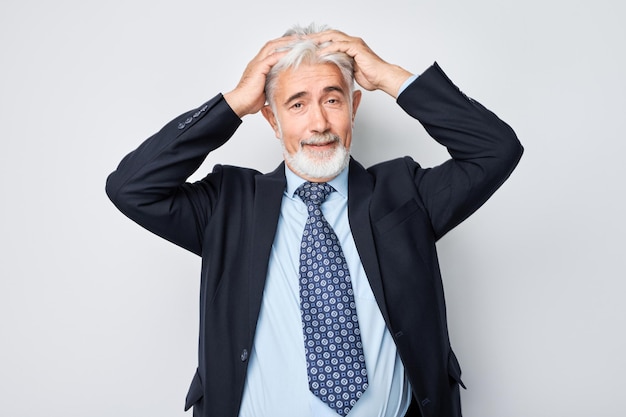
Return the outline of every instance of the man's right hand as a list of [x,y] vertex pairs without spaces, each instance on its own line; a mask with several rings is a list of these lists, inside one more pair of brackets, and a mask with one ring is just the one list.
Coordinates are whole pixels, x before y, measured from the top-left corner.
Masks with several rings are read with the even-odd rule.
[[266,43],[256,56],[248,64],[237,86],[230,92],[224,94],[224,98],[229,105],[240,118],[248,114],[252,114],[256,113],[265,105],[266,99],[264,90],[267,75],[271,69],[287,52],[285,51],[276,52],[295,40],[294,36],[288,36],[275,39]]

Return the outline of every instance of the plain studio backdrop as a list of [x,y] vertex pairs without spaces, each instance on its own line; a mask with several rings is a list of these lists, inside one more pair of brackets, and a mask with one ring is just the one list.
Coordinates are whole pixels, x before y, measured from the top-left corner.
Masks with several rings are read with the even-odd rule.
[[[397,0],[223,2],[138,0],[82,1],[4,0],[0,6],[0,182],[1,186],[0,225],[0,415],[9,417],[52,416],[183,416],[183,401],[196,365],[200,259],[148,233],[118,212],[104,194],[105,179],[124,155],[174,117],[235,86],[245,66],[267,40],[278,37],[293,24],[324,23],[363,38],[381,57],[419,74],[435,60],[464,92],[487,106],[513,127],[527,150],[517,170],[487,204],[438,243],[447,300],[452,343],[460,359],[467,390],[462,392],[465,417],[625,416],[624,386],[626,340],[625,217],[626,22],[625,3],[614,0],[441,1]],[[448,155],[383,92],[365,92],[356,124],[353,154],[365,165],[408,154],[427,167],[441,163]],[[196,176],[201,177],[216,163],[238,164],[270,172],[282,158],[279,144],[260,113],[246,118],[233,139],[209,157]]]

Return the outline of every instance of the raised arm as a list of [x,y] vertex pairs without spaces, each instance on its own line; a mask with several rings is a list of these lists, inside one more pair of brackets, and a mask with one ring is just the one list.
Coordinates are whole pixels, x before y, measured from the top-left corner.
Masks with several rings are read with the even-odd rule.
[[[521,157],[523,149],[513,130],[493,113],[474,100],[462,93],[436,64],[422,74],[400,93],[399,89],[413,75],[403,68],[385,61],[372,51],[362,39],[334,30],[329,30],[310,37],[325,46],[319,54],[334,51],[344,52],[353,58],[355,63],[354,73],[356,82],[367,90],[381,90],[394,97],[403,109],[422,124],[433,138],[448,149],[451,159],[433,169],[424,169],[410,158],[405,159],[414,181],[408,187],[416,187],[430,217],[437,238],[442,236],[481,206],[509,176]],[[389,181],[396,182],[400,173],[395,173]]]
[[202,180],[192,184],[185,181],[198,169],[209,153],[224,144],[234,133],[240,124],[243,116],[257,112],[265,103],[264,86],[267,72],[285,52],[275,52],[289,42],[289,38],[281,38],[267,43],[249,63],[236,87],[224,96],[218,95],[205,104],[174,119],[124,158],[114,172],[109,175],[106,186],[108,196],[120,211],[142,226],[160,236],[195,253],[200,254],[204,230],[219,194],[221,172],[219,168]]
[[520,160],[523,148],[511,127],[475,100],[467,96],[456,87],[439,66],[435,63],[406,88],[399,96],[397,102],[407,113],[418,120],[435,140],[446,147],[451,159],[433,168],[424,169],[407,156],[405,161],[431,220],[436,237],[441,237],[480,207],[502,184],[509,176]]

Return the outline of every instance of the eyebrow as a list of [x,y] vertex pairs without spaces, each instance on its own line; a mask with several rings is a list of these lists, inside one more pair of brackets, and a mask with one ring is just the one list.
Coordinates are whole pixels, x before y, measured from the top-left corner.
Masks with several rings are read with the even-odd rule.
[[306,96],[310,93],[308,93],[303,91],[294,94],[287,99],[284,103],[286,105],[293,101]]
[[[284,104],[286,105],[291,102],[298,99],[306,96],[310,94],[309,93],[305,91],[301,91],[292,95],[286,100]],[[331,85],[331,86],[326,87],[323,89],[324,93],[337,92],[344,94],[344,90],[342,87],[338,86]]]

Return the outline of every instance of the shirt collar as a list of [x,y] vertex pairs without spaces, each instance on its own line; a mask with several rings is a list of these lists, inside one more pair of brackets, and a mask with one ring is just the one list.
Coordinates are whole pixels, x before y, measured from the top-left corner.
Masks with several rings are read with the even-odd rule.
[[[347,198],[348,194],[348,167],[347,167],[339,173],[335,178],[328,182],[343,198]],[[288,197],[293,197],[295,192],[306,180],[300,177],[295,173],[285,164],[285,174],[287,182],[286,192]]]

